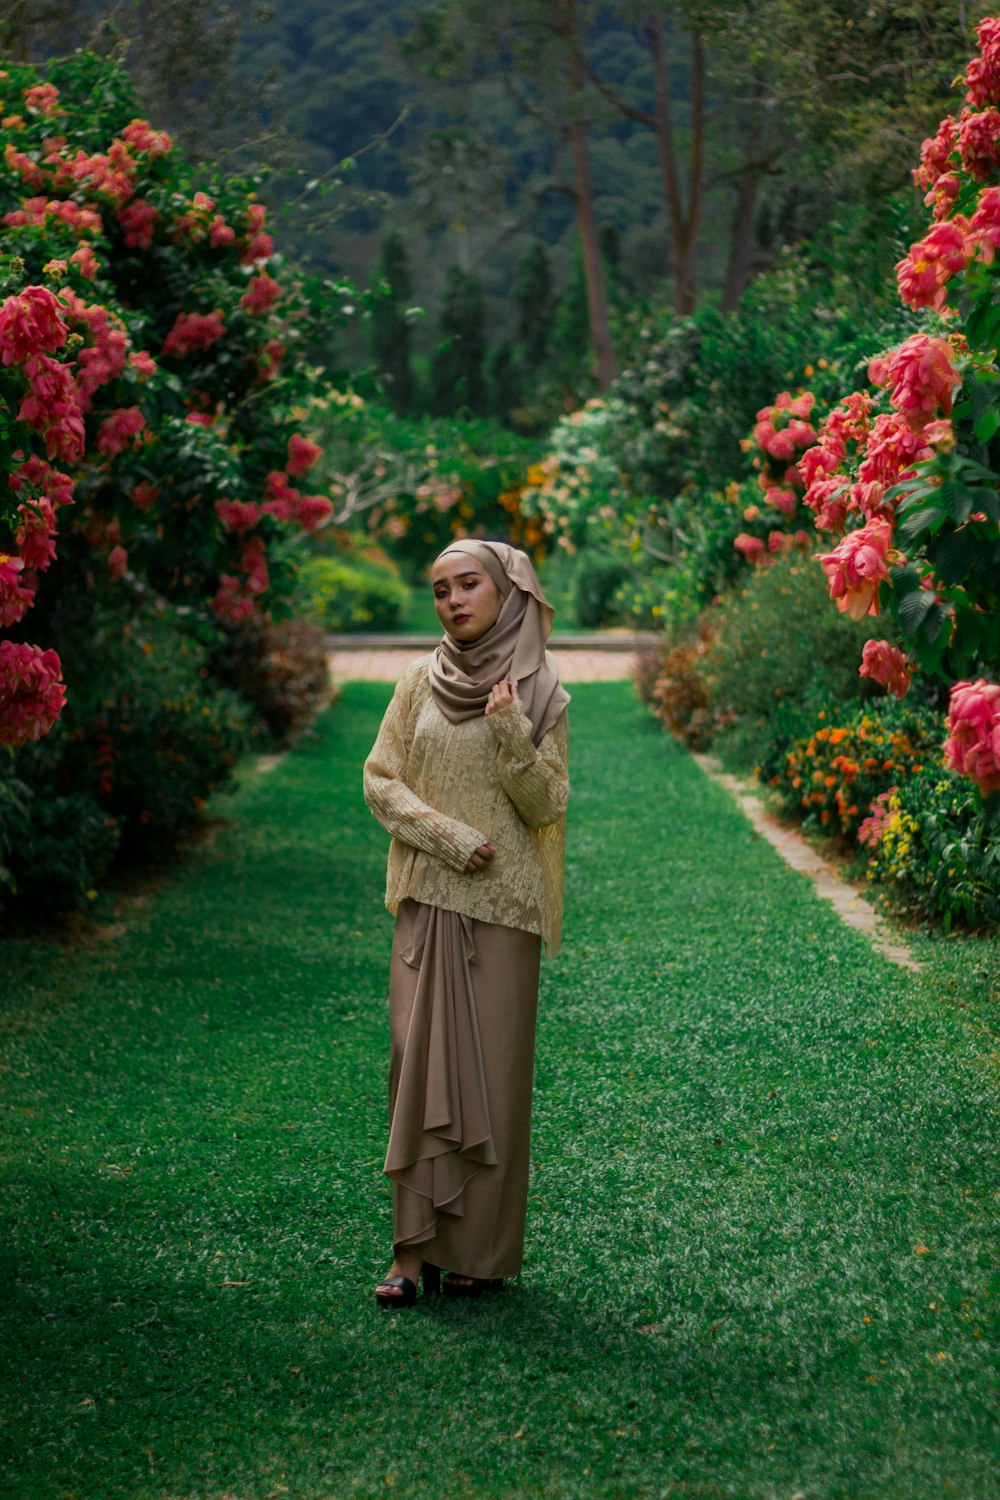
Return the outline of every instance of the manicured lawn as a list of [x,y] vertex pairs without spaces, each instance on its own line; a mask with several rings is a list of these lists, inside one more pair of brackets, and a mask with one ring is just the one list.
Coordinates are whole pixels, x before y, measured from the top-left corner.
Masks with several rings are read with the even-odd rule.
[[5,1071],[2,1077],[4,1426],[0,1494],[21,1500],[251,1500],[399,1496],[411,1500],[630,1500],[634,1497],[843,1500],[1000,1496],[997,1351],[998,1135],[996,944],[933,944],[928,976],[919,980],[874,955],[752,831],[732,804],[640,709],[626,683],[574,688],[567,947],[543,972],[527,1264],[521,1283],[475,1305],[428,1302],[400,1315],[378,1313],[370,1289],[388,1261],[385,980],[392,922],[380,907],[386,841],[360,801],[360,766],[389,693],[381,684],[356,684],[321,723],[321,734],[217,807],[232,824],[125,918],[125,929],[89,946],[10,943],[1,948]]

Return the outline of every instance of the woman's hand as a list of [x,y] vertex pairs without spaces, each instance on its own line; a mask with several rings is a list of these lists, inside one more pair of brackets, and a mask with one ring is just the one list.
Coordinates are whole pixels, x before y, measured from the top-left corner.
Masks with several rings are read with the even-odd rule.
[[493,858],[497,850],[497,845],[488,842],[480,846],[470,857],[465,867],[466,872],[471,872],[485,867]]
[[509,706],[515,702],[520,701],[516,683],[511,680],[501,680],[492,688],[485,707],[485,715],[488,716]]

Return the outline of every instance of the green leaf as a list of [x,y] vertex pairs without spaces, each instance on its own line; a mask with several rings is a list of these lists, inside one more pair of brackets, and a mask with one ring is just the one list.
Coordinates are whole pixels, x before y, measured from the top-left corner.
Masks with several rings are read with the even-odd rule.
[[956,585],[964,581],[973,567],[976,559],[977,545],[974,535],[966,530],[952,532],[943,538],[930,555],[936,573],[945,584]]
[[994,405],[974,423],[974,431],[977,438],[982,444],[987,444],[1000,428],[1000,411]]
[[898,535],[901,545],[906,546],[913,542],[925,531],[933,534],[947,518],[945,511],[938,507],[929,507],[907,514],[898,529]]
[[923,624],[935,603],[934,596],[931,591],[918,588],[899,599],[898,607],[900,620],[905,632],[910,635],[915,635]]
[[958,525],[962,524],[973,510],[976,500],[976,491],[954,479],[948,479],[941,486],[939,491],[941,503],[948,514]]

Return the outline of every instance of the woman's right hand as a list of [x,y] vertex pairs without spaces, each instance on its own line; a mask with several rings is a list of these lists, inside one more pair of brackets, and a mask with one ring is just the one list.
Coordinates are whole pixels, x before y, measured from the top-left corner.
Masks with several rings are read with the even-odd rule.
[[485,867],[493,858],[497,850],[497,846],[488,842],[478,847],[470,857],[465,868],[468,873]]

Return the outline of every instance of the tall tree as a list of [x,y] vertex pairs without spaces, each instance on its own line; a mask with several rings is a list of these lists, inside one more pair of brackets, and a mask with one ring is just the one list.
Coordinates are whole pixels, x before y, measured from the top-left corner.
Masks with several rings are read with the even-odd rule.
[[487,408],[487,394],[484,376],[485,340],[485,313],[481,283],[478,277],[456,266],[448,269],[440,323],[441,341],[433,356],[432,369],[432,408],[435,415],[449,415],[465,409],[476,415],[483,415]]
[[414,383],[411,359],[411,326],[406,314],[412,295],[412,282],[404,237],[397,228],[386,232],[374,273],[372,288],[375,294],[371,318],[371,346],[374,363],[389,402],[398,413],[407,413],[413,405]]
[[541,241],[535,240],[519,261],[514,288],[514,296],[518,310],[518,340],[524,365],[530,370],[536,370],[545,359],[552,327],[555,303],[549,253]]
[[439,5],[419,14],[407,46],[408,54],[430,78],[452,89],[467,91],[475,85],[498,83],[523,114],[550,134],[556,161],[568,168],[563,175],[530,190],[535,207],[550,192],[568,193],[575,207],[585,270],[590,334],[598,385],[604,389],[617,374],[609,320],[603,265],[599,246],[587,138],[595,100],[584,74],[581,37],[598,0],[496,0],[443,0]]

